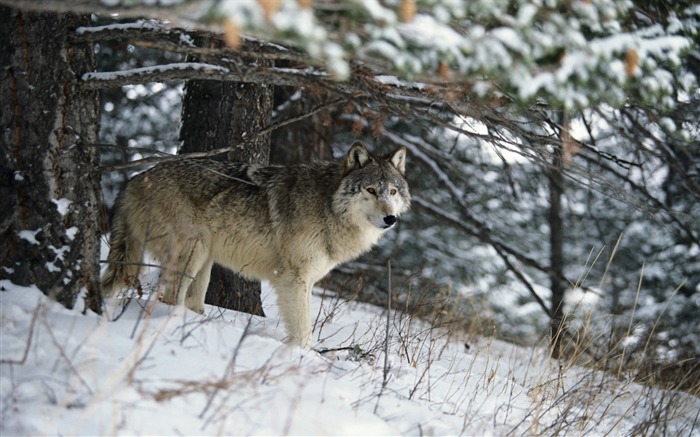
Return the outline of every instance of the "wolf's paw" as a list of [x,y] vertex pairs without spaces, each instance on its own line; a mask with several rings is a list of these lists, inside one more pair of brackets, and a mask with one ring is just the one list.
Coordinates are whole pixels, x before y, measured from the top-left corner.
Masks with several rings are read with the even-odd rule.
[[204,308],[202,304],[191,304],[187,302],[186,303],[186,307],[192,311],[193,311],[199,314],[204,314]]
[[299,346],[304,349],[311,349],[312,338],[311,334],[308,335],[291,335],[286,339],[286,343],[290,346]]
[[176,305],[175,299],[167,298],[166,297],[161,295],[158,298],[159,301],[168,305]]

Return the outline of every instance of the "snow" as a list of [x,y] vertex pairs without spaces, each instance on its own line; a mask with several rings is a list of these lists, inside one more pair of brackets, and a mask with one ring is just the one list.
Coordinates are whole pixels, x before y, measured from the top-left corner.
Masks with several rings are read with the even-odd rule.
[[78,27],[75,31],[78,35],[101,32],[102,31],[127,30],[139,30],[144,29],[159,30],[162,28],[152,22],[144,20],[137,20],[136,22],[124,23],[116,23],[99,26],[84,26]]
[[49,249],[55,253],[56,255],[56,259],[63,261],[65,252],[71,251],[69,246],[62,246],[58,248],[52,245],[49,245]]
[[47,271],[52,273],[56,273],[61,272],[61,268],[57,266],[56,265],[55,263],[51,262],[46,262],[44,266]]
[[416,44],[423,47],[429,47],[439,51],[443,50],[450,51],[463,45],[464,43],[464,38],[448,26],[438,22],[434,17],[426,14],[417,14],[411,22],[398,24],[397,26],[401,33],[405,38],[409,38]]
[[68,213],[70,205],[71,205],[72,201],[68,199],[64,198],[60,198],[62,199],[52,199],[52,202],[55,204],[58,211],[61,216],[64,217]]
[[82,80],[86,81],[93,80],[112,80],[124,77],[157,73],[161,73],[173,70],[195,70],[228,73],[229,69],[218,65],[196,62],[181,62],[147,67],[142,67],[125,70],[106,72],[90,72],[82,74]]
[[[684,74],[680,68],[686,52],[692,48],[697,19],[697,8],[686,8],[681,15],[668,14],[668,24],[651,23],[647,26],[630,26],[629,16],[635,12],[633,2],[608,0],[569,3],[561,1],[518,2],[516,6],[505,2],[453,0],[442,2],[426,2],[414,16],[399,19],[404,2],[369,0],[333,3],[333,13],[295,0],[264,2],[252,0],[204,2],[198,7],[189,8],[187,23],[200,23],[206,28],[215,23],[235,23],[240,32],[253,35],[261,40],[293,45],[324,64],[330,78],[341,80],[349,79],[352,63],[363,63],[403,79],[426,79],[434,76],[437,64],[447,66],[453,77],[466,80],[471,85],[488,85],[489,90],[499,89],[525,102],[537,98],[561,103],[571,112],[603,101],[621,107],[626,101],[623,95],[617,95],[617,89],[639,92],[648,103],[662,103],[666,110],[674,106],[663,101],[677,91],[691,92],[693,83],[683,79],[677,86],[655,71],[661,69],[677,81]],[[156,21],[142,21],[77,28],[77,34],[84,34],[106,30],[159,29]],[[625,66],[621,61],[634,52],[639,65]],[[185,34],[179,34],[184,45],[192,46],[192,39]],[[648,76],[659,84],[636,80]]]
[[23,239],[34,245],[38,245],[40,244],[38,240],[37,241],[36,236],[40,231],[41,233],[41,229],[38,229],[33,231],[29,230],[21,230],[18,234],[19,238]]
[[364,7],[367,12],[369,13],[373,20],[378,22],[381,24],[393,24],[397,22],[397,18],[395,12],[390,9],[386,8],[381,5],[379,1],[375,0],[362,0],[364,1],[358,2],[360,6]]
[[[629,434],[634,425],[649,419],[655,402],[645,402],[646,397],[657,396],[679,408],[666,424],[669,434],[698,435],[697,425],[690,431],[700,400],[690,396],[647,389],[627,381],[604,377],[588,369],[567,366],[560,372],[558,363],[547,358],[545,349],[525,349],[488,338],[474,338],[458,331],[447,332],[395,311],[390,315],[388,368],[384,367],[386,313],[381,308],[342,299],[316,288],[312,304],[315,350],[304,350],[283,344],[284,333],[271,288],[264,283],[263,299],[267,319],[207,306],[204,315],[160,303],[147,293],[140,299],[109,299],[104,316],[64,308],[44,296],[35,286],[21,287],[2,279],[0,298],[1,362],[0,367],[1,435],[438,435],[535,434],[564,417],[576,426],[568,430],[576,434]],[[146,291],[151,278],[145,277]]]
[[71,227],[66,229],[66,236],[67,236],[69,240],[74,241],[76,234],[77,236],[78,228],[75,226]]

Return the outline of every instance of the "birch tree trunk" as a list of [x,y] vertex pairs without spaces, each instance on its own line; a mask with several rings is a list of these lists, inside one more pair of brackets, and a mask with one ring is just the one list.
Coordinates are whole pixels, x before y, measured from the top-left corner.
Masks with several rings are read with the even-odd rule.
[[0,196],[3,206],[0,210],[0,279],[8,279],[19,286],[35,285],[45,293],[69,308],[73,307],[81,290],[86,290],[86,306],[100,312],[99,267],[101,216],[99,212],[102,201],[98,170],[99,152],[96,147],[99,119],[97,91],[80,89],[77,84],[78,74],[95,69],[92,44],[77,44],[69,40],[77,27],[88,23],[88,17],[65,14],[25,12],[0,6],[0,96],[2,103],[0,114]]

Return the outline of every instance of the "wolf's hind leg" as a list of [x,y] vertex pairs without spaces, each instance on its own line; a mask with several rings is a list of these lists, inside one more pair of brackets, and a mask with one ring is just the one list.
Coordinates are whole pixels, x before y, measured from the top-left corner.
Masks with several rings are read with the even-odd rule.
[[101,281],[101,290],[104,297],[111,297],[121,288],[130,285],[128,282],[132,281],[138,276],[142,259],[143,248],[129,226],[128,219],[129,219],[121,209],[120,202],[117,202],[117,211],[114,217],[110,239],[110,247],[108,258],[109,263]]
[[208,259],[208,254],[207,249],[200,239],[193,239],[188,240],[182,247],[174,263],[166,263],[166,268],[170,266],[170,269],[163,272],[162,279],[165,286],[165,290],[163,298],[164,302],[170,304],[184,305],[188,290],[195,280]]
[[210,282],[211,271],[213,263],[211,259],[209,259],[204,264],[199,271],[189,288],[186,295],[185,304],[188,308],[199,313],[204,313],[204,306],[205,298],[209,282]]
[[310,307],[310,299],[311,285],[306,283],[298,278],[295,278],[289,281],[276,281],[272,283],[277,292],[278,296],[279,311],[286,325],[288,336],[288,343],[305,347],[309,347],[311,340]]

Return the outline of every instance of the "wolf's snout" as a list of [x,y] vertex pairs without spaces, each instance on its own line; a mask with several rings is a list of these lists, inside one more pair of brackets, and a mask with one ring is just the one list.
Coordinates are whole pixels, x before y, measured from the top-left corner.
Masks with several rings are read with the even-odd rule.
[[397,220],[396,216],[392,215],[387,215],[389,216],[385,216],[383,220],[384,222],[387,226],[393,226],[397,221]]

